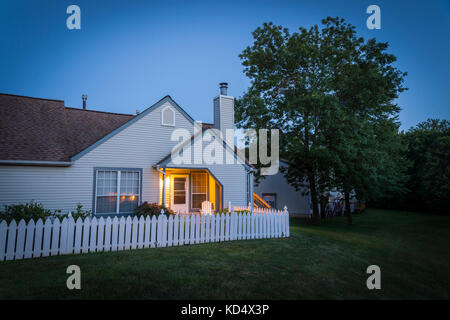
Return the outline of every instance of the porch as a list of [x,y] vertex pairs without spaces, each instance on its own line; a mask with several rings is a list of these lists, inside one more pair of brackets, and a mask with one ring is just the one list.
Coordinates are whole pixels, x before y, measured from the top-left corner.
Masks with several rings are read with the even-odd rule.
[[159,194],[159,204],[165,203],[165,206],[171,209],[177,213],[197,213],[202,211],[202,203],[208,200],[211,204],[211,210],[214,212],[223,211],[223,187],[219,181],[213,176],[209,170],[205,169],[168,168],[167,168],[157,170],[160,172]]

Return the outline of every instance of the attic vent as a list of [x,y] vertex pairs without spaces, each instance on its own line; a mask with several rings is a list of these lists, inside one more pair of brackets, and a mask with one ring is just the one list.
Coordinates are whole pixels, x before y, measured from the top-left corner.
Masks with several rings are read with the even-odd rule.
[[175,111],[170,106],[166,106],[166,107],[162,109],[161,115],[162,119],[162,125],[167,126],[175,126]]

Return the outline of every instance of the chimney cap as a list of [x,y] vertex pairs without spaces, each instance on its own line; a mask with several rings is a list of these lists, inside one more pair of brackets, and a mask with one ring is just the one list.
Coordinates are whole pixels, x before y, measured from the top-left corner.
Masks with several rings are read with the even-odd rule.
[[220,88],[220,94],[223,95],[227,95],[228,83],[226,82],[221,82],[220,84],[219,82]]

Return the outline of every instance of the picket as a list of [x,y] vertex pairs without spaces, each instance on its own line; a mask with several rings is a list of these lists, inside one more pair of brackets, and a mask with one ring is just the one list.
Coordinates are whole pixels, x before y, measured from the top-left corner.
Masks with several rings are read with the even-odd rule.
[[75,241],[74,236],[75,238],[75,223],[74,218],[70,217],[67,221],[67,234],[65,242],[65,247],[62,249],[64,250],[64,254],[72,254],[74,250],[74,245]]
[[97,250],[97,233],[98,223],[97,218],[94,217],[91,221],[90,228],[90,233],[89,248],[89,252],[96,252]]
[[[27,225],[26,236],[26,240],[24,258],[32,258],[33,254],[33,245],[34,241],[35,225],[34,220],[30,220]],[[2,250],[2,241],[3,243],[2,236],[3,230],[2,226],[4,221],[0,224],[0,261],[4,260],[3,259],[2,254],[4,251],[4,246]],[[6,233],[5,231],[5,235],[6,237]],[[5,224],[6,226],[6,221]]]
[[200,219],[200,236],[199,241],[200,243],[204,243],[205,241],[205,228],[206,222],[206,218],[203,214]]
[[98,220],[97,239],[97,251],[100,252],[104,251],[105,248],[104,244],[105,226],[105,221],[103,217],[100,217]]
[[230,239],[231,232],[230,228],[231,224],[231,217],[229,213],[226,213],[225,216],[225,224],[224,241],[228,241],[232,239]]
[[[55,219],[53,223],[52,230],[52,234],[51,245],[50,254],[53,256],[58,254],[59,252],[60,224],[61,226],[59,219]],[[16,243],[19,244],[19,241]],[[16,255],[17,257],[17,252]]]
[[52,223],[50,219],[46,219],[46,221],[44,225],[44,239],[42,252],[42,256],[45,257],[50,255],[51,237],[52,227]]
[[8,230],[8,225],[6,221],[4,220],[0,222],[0,261],[3,261],[5,257],[6,245],[7,236]]
[[150,244],[151,248],[154,248],[156,245],[156,234],[157,220],[155,216],[156,215],[153,215],[151,221],[151,239]]
[[83,225],[82,245],[82,253],[86,253],[89,252],[89,241],[90,235],[91,223],[90,219],[85,219]]
[[138,225],[138,234],[137,247],[139,248],[143,248],[144,246],[144,240],[145,224],[145,220],[143,216],[141,216],[138,221],[137,223]]
[[118,229],[118,233],[117,250],[119,251],[124,250],[125,232],[126,221],[124,217],[121,217],[119,220]]
[[218,214],[214,216],[215,222],[215,239],[211,241],[218,242],[220,241],[220,236],[221,216],[222,215]]
[[144,234],[145,232],[144,241],[144,248],[148,248],[150,245],[150,240],[151,224],[151,220],[149,216],[148,215],[145,219],[145,229]]
[[[112,246],[114,242],[114,240],[117,241],[117,234],[113,232],[114,226],[114,221],[109,217],[107,217],[105,221],[105,227],[104,246],[104,251],[116,251],[112,249]],[[112,235],[116,234],[116,236],[115,237]],[[113,218],[116,219],[118,218]]]
[[178,246],[179,242],[179,217],[177,214],[174,219],[173,237],[173,244],[174,246]]
[[40,218],[37,222],[31,220],[27,223],[22,219],[19,224],[15,220],[9,224],[5,221],[0,221],[0,261],[63,254],[124,250],[141,248],[173,246],[223,241],[289,237],[289,214],[286,207],[282,210],[256,209],[250,212],[232,212],[212,214],[205,213],[170,216],[163,214],[157,216],[117,218],[87,218],[83,220],[79,217],[75,223],[72,217],[52,220],[48,219],[43,222]]
[[252,226],[251,213],[247,212],[245,215],[247,228],[245,234],[245,239],[250,240],[252,237],[252,230],[251,232]]
[[183,215],[181,215],[179,219],[179,239],[178,241],[179,245],[184,245],[185,241],[185,216]]
[[173,216],[171,215],[168,220],[168,227],[167,242],[167,246],[172,246],[173,242]]
[[81,248],[82,232],[82,222],[81,218],[78,218],[75,223],[75,233],[74,248],[73,253],[77,254],[80,253]]
[[15,248],[15,244],[17,229],[17,224],[15,220],[14,220],[9,224],[8,233],[8,237],[6,253],[6,260],[13,260],[14,258]]
[[194,243],[196,244],[200,243],[200,226],[201,220],[199,215],[196,215],[194,221],[193,219],[194,223],[195,232],[194,239]]
[[130,216],[128,216],[125,221],[125,231],[124,246],[124,250],[129,250],[131,247],[131,236],[132,224],[132,220]]
[[14,259],[23,259],[24,253],[25,240],[26,230],[26,224],[24,220],[22,219],[19,223],[17,229],[17,237],[15,255]]
[[162,215],[162,228],[161,241],[161,245],[162,247],[166,247],[167,245],[167,224],[168,220],[166,215]]
[[209,215],[207,216],[206,227],[206,234],[207,234],[206,238],[206,242],[212,242],[214,238],[215,219],[215,216],[213,215]]
[[132,220],[131,240],[131,249],[136,249],[138,244],[138,238],[137,240],[139,230],[137,229],[139,228],[138,225],[139,221],[137,217],[134,217]]
[[234,239],[235,229],[235,213],[230,213],[230,222],[229,239],[231,241],[236,239]]
[[195,224],[196,226],[195,220],[195,216],[190,216],[189,233],[189,244],[194,244],[195,238]]

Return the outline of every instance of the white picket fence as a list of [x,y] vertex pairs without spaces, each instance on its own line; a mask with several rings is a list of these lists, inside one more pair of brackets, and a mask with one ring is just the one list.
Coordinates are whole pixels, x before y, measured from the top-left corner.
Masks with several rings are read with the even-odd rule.
[[271,238],[289,237],[289,216],[287,210],[282,211],[268,210],[256,210],[251,213],[232,213],[212,215],[172,215],[168,218],[164,215],[142,218],[133,217],[109,218],[88,218],[83,221],[80,217],[76,222],[73,218],[64,218],[61,223],[58,219],[51,219],[26,222],[22,220],[17,224],[14,220],[8,225],[4,220],[0,224],[0,261],[42,257],[58,255],[110,251],[198,244],[202,243]]

